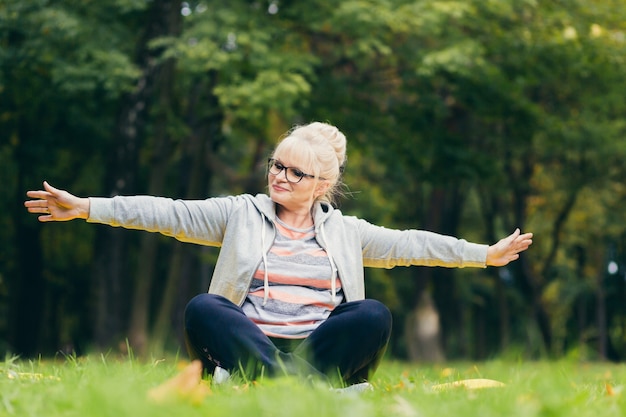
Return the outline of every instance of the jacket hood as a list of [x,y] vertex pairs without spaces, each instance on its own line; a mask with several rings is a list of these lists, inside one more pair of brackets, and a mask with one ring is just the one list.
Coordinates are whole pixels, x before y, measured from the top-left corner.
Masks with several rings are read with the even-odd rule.
[[[272,201],[268,195],[264,194],[258,194],[251,199],[253,203],[257,208],[265,217],[274,221],[276,217],[276,203]],[[335,209],[329,204],[325,202],[315,202],[312,211],[314,222],[316,228],[327,220],[332,214]]]

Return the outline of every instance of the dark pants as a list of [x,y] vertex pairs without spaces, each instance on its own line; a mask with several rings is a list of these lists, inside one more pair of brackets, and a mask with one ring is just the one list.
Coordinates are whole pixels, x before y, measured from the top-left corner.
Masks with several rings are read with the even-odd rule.
[[217,365],[231,372],[241,371],[246,378],[254,379],[263,375],[272,376],[288,374],[307,376],[319,376],[342,383],[352,384],[365,381],[374,373],[384,354],[390,337],[392,320],[390,311],[380,301],[366,300],[344,303],[335,308],[327,320],[303,340],[270,339],[243,313],[242,309],[222,296],[201,293],[189,302],[185,311],[185,333],[188,351],[192,359],[199,359],[203,362],[205,370],[211,374]]

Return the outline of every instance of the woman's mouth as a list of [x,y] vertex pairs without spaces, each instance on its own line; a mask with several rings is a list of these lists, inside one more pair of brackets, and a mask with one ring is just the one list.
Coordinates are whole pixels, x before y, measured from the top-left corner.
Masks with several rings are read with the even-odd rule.
[[281,192],[285,192],[289,191],[287,189],[275,184],[271,186],[274,191]]

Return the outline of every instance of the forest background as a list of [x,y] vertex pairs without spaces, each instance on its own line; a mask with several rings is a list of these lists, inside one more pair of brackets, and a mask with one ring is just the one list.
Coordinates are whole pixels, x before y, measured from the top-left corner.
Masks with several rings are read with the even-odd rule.
[[0,306],[0,352],[26,357],[132,349],[137,355],[156,355],[182,348],[181,315],[187,300],[208,287],[218,249],[181,243],[159,235],[76,222],[42,225],[22,207],[26,190],[40,188],[43,180],[81,196],[149,194],[191,199],[265,191],[265,160],[279,137],[295,124],[318,120],[335,124],[348,136],[347,195],[339,204],[342,211],[388,227],[425,229],[490,244],[518,228],[536,234],[531,249],[506,268],[456,269],[416,267],[366,271],[367,296],[385,301],[395,316],[390,355],[409,360],[479,359],[510,355],[527,358],[575,356],[583,359],[626,359],[626,37],[626,10],[622,0],[478,0],[456,1],[406,0],[291,1],[51,0],[0,0]]

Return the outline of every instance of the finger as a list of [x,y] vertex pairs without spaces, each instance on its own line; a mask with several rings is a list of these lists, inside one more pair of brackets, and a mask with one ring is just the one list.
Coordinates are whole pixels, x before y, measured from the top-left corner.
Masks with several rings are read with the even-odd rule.
[[28,207],[28,212],[33,213],[37,213],[50,214],[48,207],[39,206],[36,206],[32,207]]
[[31,198],[34,198],[43,199],[52,195],[48,192],[40,190],[30,190],[32,191],[27,191],[26,195]]
[[532,233],[527,233],[519,236],[515,239],[514,244],[515,245],[519,247],[522,247],[526,248],[532,244]]
[[58,194],[60,190],[52,186],[46,181],[43,182],[44,188],[44,189],[50,193],[51,194]]
[[532,240],[528,239],[524,239],[526,240],[518,240],[517,244],[515,245],[518,247],[526,249],[533,243]]
[[24,202],[24,206],[27,207],[41,207],[42,205],[46,200],[29,200]]
[[50,214],[50,213],[47,200],[38,200],[34,201],[29,201],[24,203],[29,213],[41,213]]
[[516,229],[513,233],[502,239],[504,241],[508,244],[510,245],[511,244],[518,238],[519,234],[519,229]]

